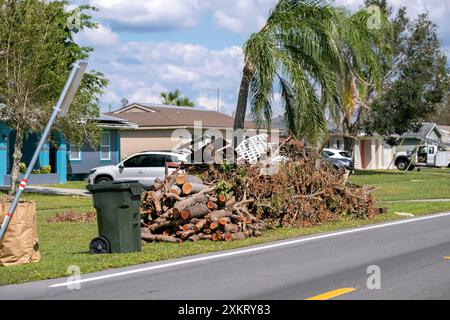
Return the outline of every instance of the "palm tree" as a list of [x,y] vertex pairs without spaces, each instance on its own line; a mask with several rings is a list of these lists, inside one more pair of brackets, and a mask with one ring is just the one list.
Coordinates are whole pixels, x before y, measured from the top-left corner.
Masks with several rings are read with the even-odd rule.
[[264,27],[259,32],[252,34],[244,46],[244,64],[242,80],[238,98],[235,120],[235,129],[243,129],[249,95],[252,115],[259,124],[266,122],[270,125],[272,114],[271,106],[273,101],[274,88],[278,83],[285,108],[286,118],[290,132],[297,137],[305,137],[313,139],[327,132],[327,127],[324,115],[324,109],[327,104],[331,103],[338,90],[336,77],[337,71],[343,67],[343,61],[340,53],[338,40],[343,17],[341,10],[333,7],[321,0],[280,0],[273,9]]
[[[243,129],[249,94],[252,114],[256,121],[261,124],[265,122],[270,125],[272,114],[273,93],[275,85],[279,84],[289,130],[296,138],[306,138],[312,142],[328,133],[325,116],[326,107],[333,111],[340,102],[343,95],[342,87],[354,89],[355,79],[365,82],[358,72],[369,71],[376,75],[378,70],[376,58],[371,50],[373,36],[367,27],[368,14],[363,11],[353,16],[343,9],[333,7],[323,0],[280,0],[272,10],[266,24],[261,31],[252,35],[244,46],[244,66],[235,119],[235,129]],[[350,76],[351,82],[343,79]]]
[[174,90],[176,91],[167,92],[163,92],[162,91],[161,96],[163,100],[163,104],[167,105],[180,106],[194,107],[195,103],[188,98],[186,97],[182,97],[182,95],[179,89]]
[[391,57],[389,45],[388,45],[391,34],[391,25],[388,19],[388,15],[387,11],[381,12],[379,28],[368,28],[367,23],[370,14],[364,10],[348,16],[342,37],[340,49],[344,62],[344,66],[338,78],[339,95],[335,100],[335,104],[330,106],[330,110],[336,122],[341,124],[344,136],[344,149],[353,153],[355,139],[360,127],[361,121],[364,117],[365,112],[370,109],[371,100],[374,100],[374,95],[381,87],[383,74],[389,67],[391,63]]

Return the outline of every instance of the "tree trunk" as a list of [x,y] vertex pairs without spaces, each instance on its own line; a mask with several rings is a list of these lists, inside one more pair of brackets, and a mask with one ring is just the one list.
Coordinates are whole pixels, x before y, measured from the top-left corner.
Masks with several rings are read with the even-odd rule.
[[206,216],[210,211],[206,204],[197,204],[197,205],[187,208],[181,211],[181,218],[185,220],[187,220],[195,218],[202,218]]
[[201,184],[186,182],[187,183],[183,184],[182,189],[183,193],[186,195],[196,194],[204,190],[208,189],[208,186]]
[[13,161],[11,175],[11,184],[9,193],[14,195],[17,189],[17,185],[19,182],[19,176],[20,164],[22,160],[22,155],[23,157],[22,151],[24,136],[24,131],[20,125],[17,125],[16,129],[15,127],[16,133],[16,137],[15,141],[13,157]]
[[182,186],[186,183],[190,183],[203,184],[203,181],[199,178],[195,176],[191,175],[178,174],[176,178],[176,184],[180,186]]
[[248,98],[250,85],[251,75],[251,71],[250,67],[248,63],[246,63],[243,70],[243,75],[240,88],[239,93],[236,111],[235,115],[234,130],[244,129],[245,125],[245,120],[247,108]]
[[344,144],[344,150],[345,150],[351,154],[353,156],[355,144],[355,140],[353,137],[352,139],[353,133],[351,129],[352,129],[349,123],[350,121],[350,119],[344,119],[343,124]]
[[197,204],[207,203],[208,202],[208,198],[206,195],[200,194],[196,194],[198,195],[195,195],[182,201],[177,202],[174,207],[175,208],[179,210],[180,212],[185,209],[189,207],[193,206]]
[[147,242],[157,242],[155,241],[162,242],[177,243],[181,243],[182,241],[183,240],[174,237],[161,235],[154,235],[146,228],[141,228],[141,239]]
[[174,184],[174,186],[173,184],[169,190],[169,192],[178,196],[180,196],[182,192],[181,188],[178,186]]

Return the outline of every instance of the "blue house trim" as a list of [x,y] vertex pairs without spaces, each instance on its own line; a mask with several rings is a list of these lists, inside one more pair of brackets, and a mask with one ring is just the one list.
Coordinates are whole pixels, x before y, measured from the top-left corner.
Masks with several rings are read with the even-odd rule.
[[39,163],[40,167],[44,167],[50,165],[50,144],[48,143],[46,143],[43,147],[42,151],[40,152],[39,159]]
[[116,143],[118,152],[117,153],[117,157],[116,161],[118,164],[120,163],[122,159],[121,158],[121,141],[120,143],[121,136],[121,132],[119,131],[117,131],[116,138]]
[[5,176],[8,172],[8,143],[9,137],[11,130],[9,127],[2,123],[0,123],[0,176]]
[[57,133],[55,134],[57,147],[56,156],[56,171],[59,177],[60,183],[66,183],[67,181],[67,145],[66,141],[64,137],[61,133]]
[[[91,146],[86,143],[80,146],[81,160],[70,160],[70,142],[59,132],[52,132],[52,142],[47,142],[40,153],[39,160],[34,169],[38,169],[50,165],[52,169],[52,174],[33,174],[29,180],[29,184],[46,184],[63,183],[73,179],[77,180],[85,178],[91,169],[97,167],[107,165],[115,165],[119,163],[121,159],[120,148],[120,130],[124,129],[137,128],[137,125],[131,123],[120,119],[108,116],[102,116],[97,119],[100,127],[110,135],[109,145],[110,160],[101,160],[101,150],[100,146]],[[0,184],[7,185],[10,183],[10,176],[12,160],[12,155],[14,151],[15,132],[4,123],[0,121]],[[40,133],[28,133],[25,139],[23,150],[23,162],[28,164],[33,154],[40,136]]]

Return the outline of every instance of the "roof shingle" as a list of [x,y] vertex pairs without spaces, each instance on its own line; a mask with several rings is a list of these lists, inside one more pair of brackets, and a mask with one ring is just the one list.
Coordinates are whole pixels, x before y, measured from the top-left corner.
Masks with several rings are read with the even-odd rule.
[[[114,112],[106,113],[107,116],[111,116],[129,121],[137,124],[139,128],[166,127],[194,127],[194,122],[201,121],[204,127],[219,128],[233,128],[234,122],[234,118],[228,115],[219,112],[194,108],[170,106],[149,105],[141,104],[134,104]],[[140,112],[127,111],[129,108],[134,106],[143,110]],[[247,121],[246,124],[246,128],[256,128],[255,123]]]

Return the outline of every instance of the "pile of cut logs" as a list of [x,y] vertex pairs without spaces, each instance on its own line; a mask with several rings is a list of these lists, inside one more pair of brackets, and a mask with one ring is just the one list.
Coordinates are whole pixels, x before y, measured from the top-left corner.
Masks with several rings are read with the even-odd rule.
[[142,197],[142,206],[141,210],[142,220],[142,226],[141,233],[142,239],[148,242],[162,242],[179,243],[185,241],[197,241],[201,240],[226,241],[240,240],[250,237],[258,236],[266,229],[266,225],[247,210],[247,206],[253,203],[253,200],[242,199],[238,201],[231,191],[227,194],[217,192],[217,186],[212,184],[208,185],[204,184],[202,180],[196,176],[177,173],[171,176],[167,176],[164,180],[157,180],[150,191],[144,193]]

